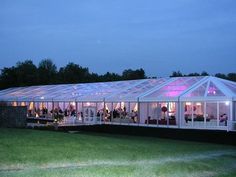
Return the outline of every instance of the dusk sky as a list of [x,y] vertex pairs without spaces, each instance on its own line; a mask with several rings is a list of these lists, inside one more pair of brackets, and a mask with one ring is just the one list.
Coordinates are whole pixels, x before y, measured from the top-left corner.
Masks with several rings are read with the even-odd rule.
[[123,0],[34,0],[0,0],[0,68],[13,66],[18,61],[23,61],[26,59],[32,59],[36,65],[44,58],[51,58],[58,67],[65,66],[70,61],[89,68],[91,72],[102,74],[108,71],[119,73],[128,68],[134,69],[143,68],[148,76],[168,76],[174,71],[179,70],[184,73],[199,72],[206,71],[210,74],[236,72],[236,0]]

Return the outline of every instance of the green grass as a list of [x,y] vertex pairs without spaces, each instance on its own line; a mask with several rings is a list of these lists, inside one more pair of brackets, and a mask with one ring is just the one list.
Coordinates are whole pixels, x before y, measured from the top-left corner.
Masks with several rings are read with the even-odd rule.
[[176,176],[185,177],[194,176],[198,177],[203,176],[236,176],[236,148],[231,146],[194,142],[190,142],[156,138],[142,137],[88,133],[78,133],[74,134],[59,132],[54,132],[24,129],[0,129],[0,176],[80,176],[123,176]]

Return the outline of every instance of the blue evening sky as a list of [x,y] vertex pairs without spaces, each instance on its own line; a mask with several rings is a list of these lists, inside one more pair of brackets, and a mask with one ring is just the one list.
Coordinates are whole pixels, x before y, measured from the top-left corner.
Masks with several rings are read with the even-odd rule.
[[58,67],[64,66],[70,61],[81,65],[90,69],[90,71],[102,74],[108,71],[120,73],[125,69],[131,68],[133,69],[144,68],[148,76],[168,76],[174,71],[179,70],[184,73],[208,71],[211,75],[220,72],[225,73],[236,72],[236,0],[117,0],[0,0],[0,68],[7,67],[15,65],[17,61],[22,61],[26,59],[32,59],[36,65],[42,59],[47,58],[51,58]]

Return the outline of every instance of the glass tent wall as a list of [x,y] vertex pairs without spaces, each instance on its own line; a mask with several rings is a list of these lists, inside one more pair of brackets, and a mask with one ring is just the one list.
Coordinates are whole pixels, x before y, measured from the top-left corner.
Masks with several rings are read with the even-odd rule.
[[178,100],[182,93],[183,93],[190,88],[195,84],[204,78],[202,77],[184,77],[182,78],[173,78],[169,80],[163,84],[144,95],[139,99],[141,101],[140,105],[141,109],[140,108],[141,115],[140,119],[142,124],[164,126],[164,127],[171,126],[177,127],[179,124],[179,105]]
[[149,102],[143,103],[144,102],[140,103],[140,124],[148,125],[153,126],[177,126],[178,124],[178,103],[176,102]]
[[232,94],[231,90],[224,85],[220,81],[222,80],[211,77],[209,78],[194,88],[190,90],[183,95],[179,98],[183,101],[181,105],[182,106],[181,111],[181,127],[205,128],[208,129],[228,129],[228,128],[232,122],[233,118],[233,109]]
[[227,127],[227,123],[231,116],[230,105],[231,103],[228,101],[207,102],[202,102],[199,101],[195,102],[183,102],[182,107],[182,113],[181,126],[184,127],[206,128],[216,128],[218,127],[225,128]]

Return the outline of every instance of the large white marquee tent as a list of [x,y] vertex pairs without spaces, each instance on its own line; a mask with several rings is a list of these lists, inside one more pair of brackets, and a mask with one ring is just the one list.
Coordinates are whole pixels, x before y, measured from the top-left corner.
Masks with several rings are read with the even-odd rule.
[[27,106],[28,112],[28,117],[32,117],[45,119],[50,118],[58,119],[61,125],[71,124],[75,125],[80,124],[117,124],[141,126],[185,128],[208,129],[235,130],[236,116],[236,83],[226,80],[210,76],[200,77],[179,77],[136,80],[92,83],[70,84],[35,86],[11,88],[0,91],[0,99],[1,103],[13,106]]

